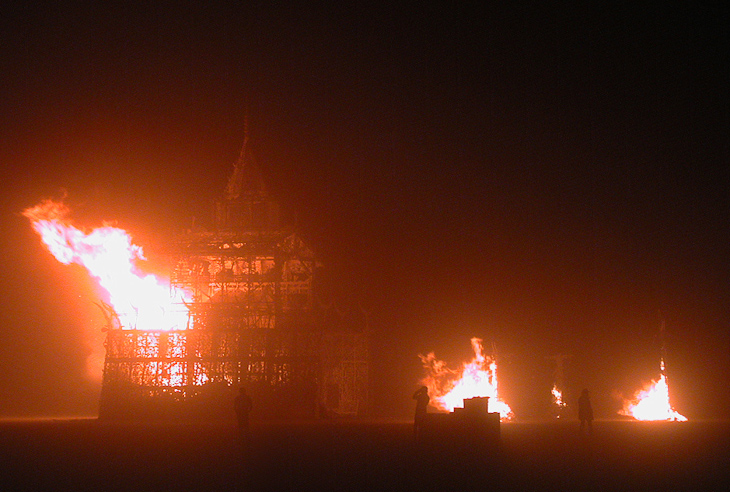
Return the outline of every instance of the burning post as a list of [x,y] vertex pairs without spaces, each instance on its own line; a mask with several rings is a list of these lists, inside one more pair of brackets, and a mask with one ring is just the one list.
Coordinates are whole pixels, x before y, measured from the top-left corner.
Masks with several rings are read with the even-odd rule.
[[625,400],[623,407],[619,414],[630,416],[638,420],[656,421],[657,420],[680,421],[687,421],[686,417],[678,413],[673,407],[670,402],[669,388],[666,373],[665,358],[666,360],[665,323],[662,319],[660,329],[660,342],[661,346],[660,365],[660,377],[658,381],[653,381],[637,392],[631,400]]

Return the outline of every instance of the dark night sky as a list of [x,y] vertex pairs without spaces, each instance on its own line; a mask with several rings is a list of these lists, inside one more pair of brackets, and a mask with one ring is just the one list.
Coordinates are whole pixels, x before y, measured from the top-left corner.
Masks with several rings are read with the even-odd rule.
[[537,415],[550,390],[552,367],[544,356],[571,353],[567,387],[575,397],[583,386],[591,387],[599,416],[610,416],[617,406],[612,391],[630,392],[657,373],[659,310],[665,318],[675,407],[689,417],[723,417],[730,398],[726,377],[730,370],[728,158],[728,11],[691,5],[623,10],[588,8],[556,11],[543,5],[473,9],[391,3],[379,9],[363,1],[326,9],[249,3],[240,8],[85,6],[3,7],[0,68],[2,307],[0,311],[0,415],[95,413],[98,387],[84,377],[87,332],[95,332],[94,291],[80,272],[54,262],[19,212],[42,199],[66,193],[78,219],[88,225],[114,220],[151,253],[221,195],[242,141],[247,107],[252,147],[272,192],[298,216],[298,228],[339,276],[363,291],[372,314],[374,399],[381,416],[403,416],[411,407],[410,395],[422,374],[417,354],[431,351],[455,363],[470,357],[469,337],[480,336],[500,349],[502,394],[518,415]]

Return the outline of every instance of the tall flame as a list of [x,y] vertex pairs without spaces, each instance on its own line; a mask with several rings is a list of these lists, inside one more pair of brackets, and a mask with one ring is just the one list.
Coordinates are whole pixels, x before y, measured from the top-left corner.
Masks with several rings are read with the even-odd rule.
[[89,273],[98,280],[99,284],[109,295],[109,301],[119,328],[129,329],[162,330],[185,329],[188,317],[180,293],[173,293],[153,275],[141,273],[135,266],[136,261],[145,259],[142,248],[133,244],[128,233],[121,229],[104,225],[87,233],[73,226],[68,218],[69,210],[64,203],[46,200],[24,211],[23,215],[27,217],[47,248],[57,260],[64,264],[78,264],[86,268]]
[[463,364],[460,370],[451,370],[445,362],[436,358],[433,352],[419,356],[428,375],[422,380],[422,384],[428,387],[431,398],[431,402],[437,409],[451,412],[457,407],[463,407],[463,400],[475,397],[489,397],[489,410],[499,412],[501,419],[506,420],[513,418],[513,413],[508,404],[499,398],[497,388],[497,365],[494,359],[483,354],[482,339],[472,337],[471,342],[475,355],[471,362]]
[[657,381],[653,381],[642,390],[637,391],[633,399],[624,401],[624,408],[618,413],[623,415],[630,416],[638,420],[653,421],[658,420],[681,421],[687,421],[687,418],[675,411],[669,401],[669,393],[667,381],[664,372],[664,361],[662,360],[660,365],[661,369],[660,379]]

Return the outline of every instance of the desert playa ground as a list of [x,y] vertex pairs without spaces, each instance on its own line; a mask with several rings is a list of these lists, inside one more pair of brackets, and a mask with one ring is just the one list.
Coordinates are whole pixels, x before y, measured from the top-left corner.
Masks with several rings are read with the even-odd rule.
[[599,421],[594,424],[594,434],[588,438],[577,435],[577,421],[518,423],[506,423],[501,426],[501,439],[482,448],[462,446],[459,435],[443,446],[424,448],[414,443],[411,424],[404,422],[351,422],[253,423],[248,444],[239,439],[234,425],[227,423],[108,423],[90,419],[3,421],[0,425],[1,490],[440,490],[728,490],[730,471],[730,423],[710,421],[678,423],[661,422]]

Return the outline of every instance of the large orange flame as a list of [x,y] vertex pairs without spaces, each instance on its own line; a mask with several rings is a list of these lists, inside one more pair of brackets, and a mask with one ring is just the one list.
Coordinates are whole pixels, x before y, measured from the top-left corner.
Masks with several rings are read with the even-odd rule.
[[109,295],[109,303],[113,309],[117,327],[125,329],[165,330],[186,329],[188,314],[181,294],[173,292],[153,275],[141,273],[135,265],[136,261],[145,259],[142,248],[133,244],[128,233],[121,229],[104,225],[87,233],[73,226],[68,219],[69,209],[65,204],[51,200],[46,200],[24,211],[23,215],[30,219],[34,229],[41,237],[44,244],[57,260],[64,264],[78,264],[86,268],[90,274],[98,280],[99,284]]
[[489,410],[500,414],[501,419],[508,420],[514,417],[509,405],[499,398],[497,390],[497,366],[494,359],[483,354],[482,339],[472,337],[471,342],[475,355],[471,362],[463,364],[461,370],[453,370],[448,368],[445,362],[436,358],[433,352],[419,356],[428,375],[422,380],[422,384],[428,387],[432,405],[441,410],[451,412],[457,407],[463,407],[463,399],[478,397],[489,397]]
[[669,401],[669,391],[667,382],[664,372],[664,363],[662,359],[660,366],[662,370],[659,381],[653,381],[642,390],[637,391],[633,399],[624,401],[624,408],[618,413],[623,415],[630,416],[638,420],[653,421],[659,420],[680,421],[687,421],[687,418],[675,411]]

